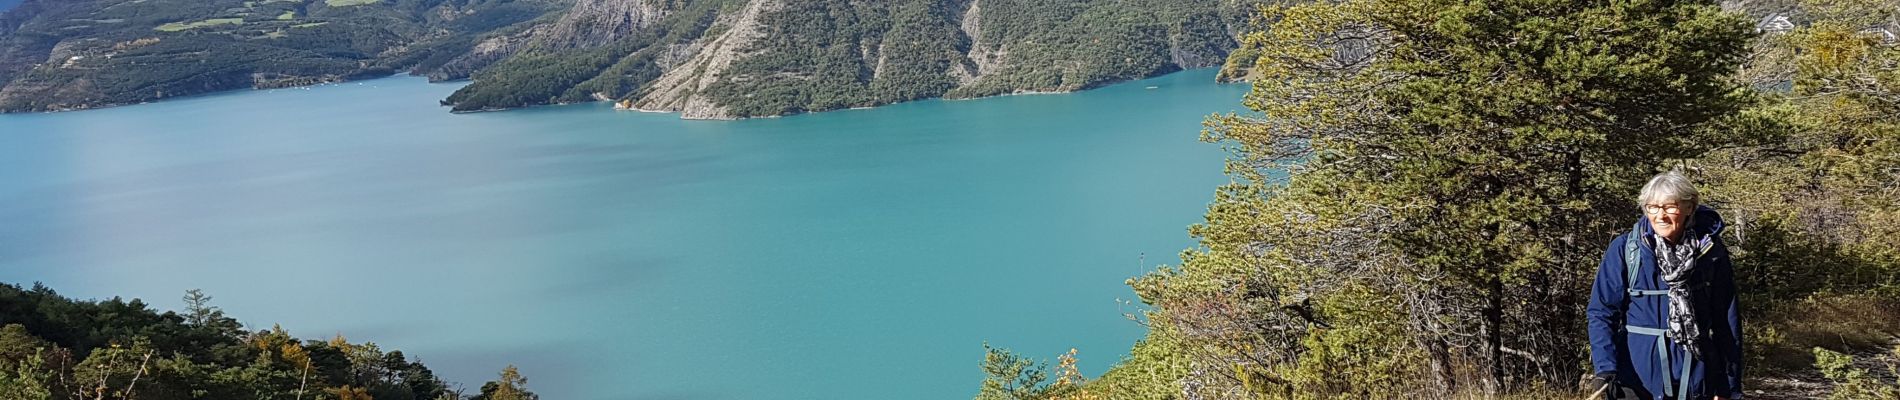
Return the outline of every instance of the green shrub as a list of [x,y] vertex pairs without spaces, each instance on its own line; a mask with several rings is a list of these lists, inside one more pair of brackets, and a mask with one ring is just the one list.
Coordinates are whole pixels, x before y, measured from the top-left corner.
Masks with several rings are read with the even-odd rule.
[[[1884,382],[1873,377],[1868,370],[1855,366],[1853,357],[1848,355],[1817,347],[1812,349],[1815,359],[1815,367],[1821,371],[1826,378],[1835,384],[1834,391],[1829,395],[1828,400],[1888,400],[1900,398],[1900,378],[1895,378],[1894,382]],[[1900,363],[1896,363],[1894,357],[1900,357],[1900,347],[1895,347],[1884,362],[1889,377],[1900,377]]]

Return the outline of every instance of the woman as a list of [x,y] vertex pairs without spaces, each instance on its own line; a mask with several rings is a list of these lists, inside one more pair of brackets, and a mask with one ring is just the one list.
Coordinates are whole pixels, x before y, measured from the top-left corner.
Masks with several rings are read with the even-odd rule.
[[1587,313],[1595,377],[1611,387],[1608,393],[1633,393],[1644,399],[1741,399],[1742,345],[1734,279],[1728,251],[1719,236],[1724,224],[1715,210],[1700,205],[1697,189],[1681,173],[1667,172],[1651,178],[1638,196],[1644,214],[1629,231],[1613,240],[1601,261]]

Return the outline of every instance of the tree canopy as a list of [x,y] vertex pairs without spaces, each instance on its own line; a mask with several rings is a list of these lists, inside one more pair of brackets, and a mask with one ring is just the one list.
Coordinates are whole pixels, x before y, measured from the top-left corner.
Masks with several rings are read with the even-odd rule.
[[1644,178],[1715,149],[1759,145],[1786,131],[1786,123],[1756,108],[1763,98],[1733,75],[1750,54],[1751,22],[1708,1],[1430,1],[1358,0],[1267,7],[1261,12],[1262,29],[1245,37],[1255,90],[1243,101],[1254,113],[1210,117],[1203,139],[1228,147],[1230,184],[1219,189],[1203,223],[1189,228],[1201,245],[1182,253],[1183,262],[1130,282],[1153,309],[1146,316],[1151,331],[1132,356],[1096,383],[1132,398],[1284,398],[1383,397],[1397,391],[1431,398],[1573,385],[1586,370],[1582,309],[1605,245],[1637,218],[1634,197]]
[[[340,335],[328,340],[299,340],[280,327],[250,332],[210,303],[211,297],[196,289],[186,292],[187,313],[150,310],[143,301],[114,298],[101,301],[72,300],[36,283],[31,289],[0,283],[0,399],[15,400],[301,399],[454,400],[462,396],[423,364],[396,350],[385,351],[373,343],[352,343]],[[532,400],[537,398],[525,388],[526,380],[510,365],[499,381],[483,386],[482,398],[490,400]],[[491,395],[490,386],[504,389]]]

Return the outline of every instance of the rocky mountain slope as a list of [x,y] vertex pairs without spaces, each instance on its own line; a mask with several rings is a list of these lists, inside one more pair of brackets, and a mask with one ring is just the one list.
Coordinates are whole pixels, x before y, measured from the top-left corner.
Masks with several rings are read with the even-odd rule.
[[729,119],[861,107],[928,98],[1077,90],[1184,69],[1220,65],[1237,45],[1234,34],[1254,1],[1232,0],[27,0],[0,16],[0,111],[68,110],[141,102],[221,90],[294,86],[411,72],[438,80],[474,79],[472,83],[442,102],[457,111],[495,110],[543,104],[607,100],[626,108],[681,112],[684,118]]
[[1185,69],[1219,65],[1236,45],[1232,30],[1245,19],[1245,8],[1233,0],[900,0],[880,1],[812,0],[578,0],[563,19],[530,29],[534,34],[492,40],[477,47],[513,53],[473,76],[474,82],[443,102],[458,111],[492,110],[551,103],[611,100],[624,108],[680,112],[685,119],[722,119],[767,116],[875,105],[934,97],[972,97],[1023,92],[1070,91]]
[[502,33],[572,4],[563,0],[28,0],[0,15],[0,111],[41,111],[79,109],[140,102],[221,90],[293,86],[388,75],[401,70],[432,70],[454,57],[471,52],[479,38]]

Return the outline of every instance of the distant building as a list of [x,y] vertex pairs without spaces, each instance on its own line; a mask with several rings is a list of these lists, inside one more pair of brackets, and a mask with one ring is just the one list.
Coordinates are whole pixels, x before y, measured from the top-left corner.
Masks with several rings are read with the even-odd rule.
[[1784,33],[1793,30],[1796,26],[1785,16],[1777,13],[1766,16],[1761,19],[1756,26],[1756,31],[1764,33]]

